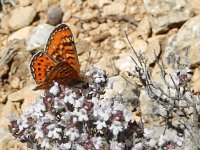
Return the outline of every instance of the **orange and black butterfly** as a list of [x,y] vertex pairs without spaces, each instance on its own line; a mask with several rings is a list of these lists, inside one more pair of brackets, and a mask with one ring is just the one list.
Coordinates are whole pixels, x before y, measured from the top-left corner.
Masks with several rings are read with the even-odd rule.
[[69,27],[65,24],[60,24],[52,31],[50,35],[44,51],[40,51],[35,54],[32,58],[30,63],[30,67],[31,73],[35,81],[38,85],[38,86],[34,88],[34,90],[45,89],[50,87],[53,85],[53,81],[55,81],[61,84],[72,85],[76,83],[81,81],[82,79],[80,76],[80,68],[76,49],[72,33]]

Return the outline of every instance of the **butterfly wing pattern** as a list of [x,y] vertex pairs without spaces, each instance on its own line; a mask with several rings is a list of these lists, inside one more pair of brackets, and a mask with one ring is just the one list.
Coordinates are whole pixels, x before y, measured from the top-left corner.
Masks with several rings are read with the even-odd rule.
[[50,87],[53,85],[53,81],[55,81],[61,84],[73,85],[74,84],[81,81],[80,74],[80,69],[76,48],[74,42],[72,33],[69,27],[65,24],[60,24],[52,31],[47,42],[45,50],[37,52],[32,58],[30,65],[31,75],[32,73],[33,78],[38,85],[34,90],[45,89]]

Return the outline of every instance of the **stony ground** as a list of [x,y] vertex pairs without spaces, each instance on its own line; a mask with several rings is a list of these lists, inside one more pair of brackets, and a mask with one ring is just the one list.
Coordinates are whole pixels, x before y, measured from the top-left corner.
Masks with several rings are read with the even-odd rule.
[[[133,47],[137,52],[143,54],[147,60],[147,63],[151,68],[155,78],[157,78],[159,68],[155,65],[154,50],[167,68],[176,68],[175,63],[176,56],[185,57],[191,63],[192,69],[191,88],[194,93],[200,93],[200,56],[200,0],[189,1],[185,0],[84,0],[15,0],[16,7],[6,3],[1,6],[7,11],[0,10],[0,107],[0,149],[27,149],[22,145],[10,139],[7,128],[8,123],[5,117],[9,114],[13,114],[19,116],[21,112],[27,108],[31,101],[37,97],[42,91],[33,92],[32,89],[35,85],[29,70],[29,65],[32,55],[39,50],[43,49],[47,40],[49,34],[54,26],[62,22],[67,24],[71,29],[75,39],[78,55],[82,70],[86,70],[87,65],[95,66],[106,70],[110,76],[120,75],[132,82],[132,78],[128,78],[127,71],[134,71],[134,64],[130,56],[135,57],[128,43],[125,35],[125,31],[127,32]],[[139,99],[141,102],[141,110],[144,115],[143,117],[147,119],[154,109],[145,109],[151,105],[144,92],[139,95],[130,92],[134,87],[127,84],[124,78],[119,77],[116,87],[120,87],[127,97],[128,100]],[[162,121],[158,119],[154,118],[158,125]],[[151,127],[152,123],[147,123],[147,126]],[[156,133],[160,134],[161,130]]]

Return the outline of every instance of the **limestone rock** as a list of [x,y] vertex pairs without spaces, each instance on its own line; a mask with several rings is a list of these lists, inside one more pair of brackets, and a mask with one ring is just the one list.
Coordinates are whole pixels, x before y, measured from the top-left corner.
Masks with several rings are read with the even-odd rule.
[[150,0],[152,1],[143,0],[146,11],[148,13],[151,24],[152,25],[153,33],[157,34],[168,31],[171,27],[175,26],[173,25],[179,26],[184,22],[188,20],[193,14],[192,10],[189,8],[186,0]]
[[16,8],[13,12],[12,11],[11,17],[9,21],[9,26],[12,28],[10,29],[16,30],[29,25],[33,20],[36,14],[36,10],[33,8],[35,7],[29,6],[25,7]]
[[117,3],[112,3],[103,7],[103,14],[104,16],[113,15],[122,15],[124,11],[126,6],[125,5],[124,3],[119,3],[115,2]]
[[14,32],[8,37],[8,41],[15,40],[13,39],[20,40],[26,40],[29,36],[32,29],[32,27],[31,26],[27,26],[27,27],[22,28]]
[[49,8],[49,9],[47,13],[48,24],[53,25],[54,25],[54,26],[59,24],[60,22],[61,24],[63,13],[60,7],[53,7]]

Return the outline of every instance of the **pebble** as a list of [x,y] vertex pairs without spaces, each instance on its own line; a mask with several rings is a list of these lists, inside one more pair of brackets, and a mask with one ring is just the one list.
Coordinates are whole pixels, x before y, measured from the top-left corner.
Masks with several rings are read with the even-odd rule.
[[54,25],[54,26],[59,24],[60,23],[61,23],[63,15],[63,13],[60,7],[53,7],[49,8],[49,9],[47,13],[47,16],[48,22],[50,25]]
[[112,3],[103,7],[103,14],[104,16],[113,15],[122,15],[125,9],[125,4],[123,3],[119,3],[115,2],[117,3]]
[[63,16],[62,21],[62,22],[66,22],[69,21],[70,17],[71,19],[72,13],[71,9],[67,9],[69,10],[66,10]]
[[15,76],[15,78],[14,76],[10,83],[11,87],[15,89],[18,89],[20,86],[20,79],[19,78]]
[[108,24],[107,23],[103,23],[99,25],[99,28],[101,32],[107,31],[109,28]]
[[12,30],[16,30],[29,25],[33,20],[36,15],[36,11],[32,6],[28,6],[26,7],[21,7],[14,10],[13,11],[11,15],[11,18],[9,20],[9,25]]
[[8,41],[15,40],[13,39],[20,40],[24,40],[28,38],[32,29],[32,26],[29,26],[22,28],[14,32],[8,37]]
[[125,48],[126,46],[124,42],[125,41],[119,40],[115,42],[114,45],[115,50],[116,49],[120,49],[120,50]]
[[60,6],[63,12],[69,11],[68,10],[68,8],[69,10],[72,5],[73,1],[74,0],[61,0],[60,2]]

